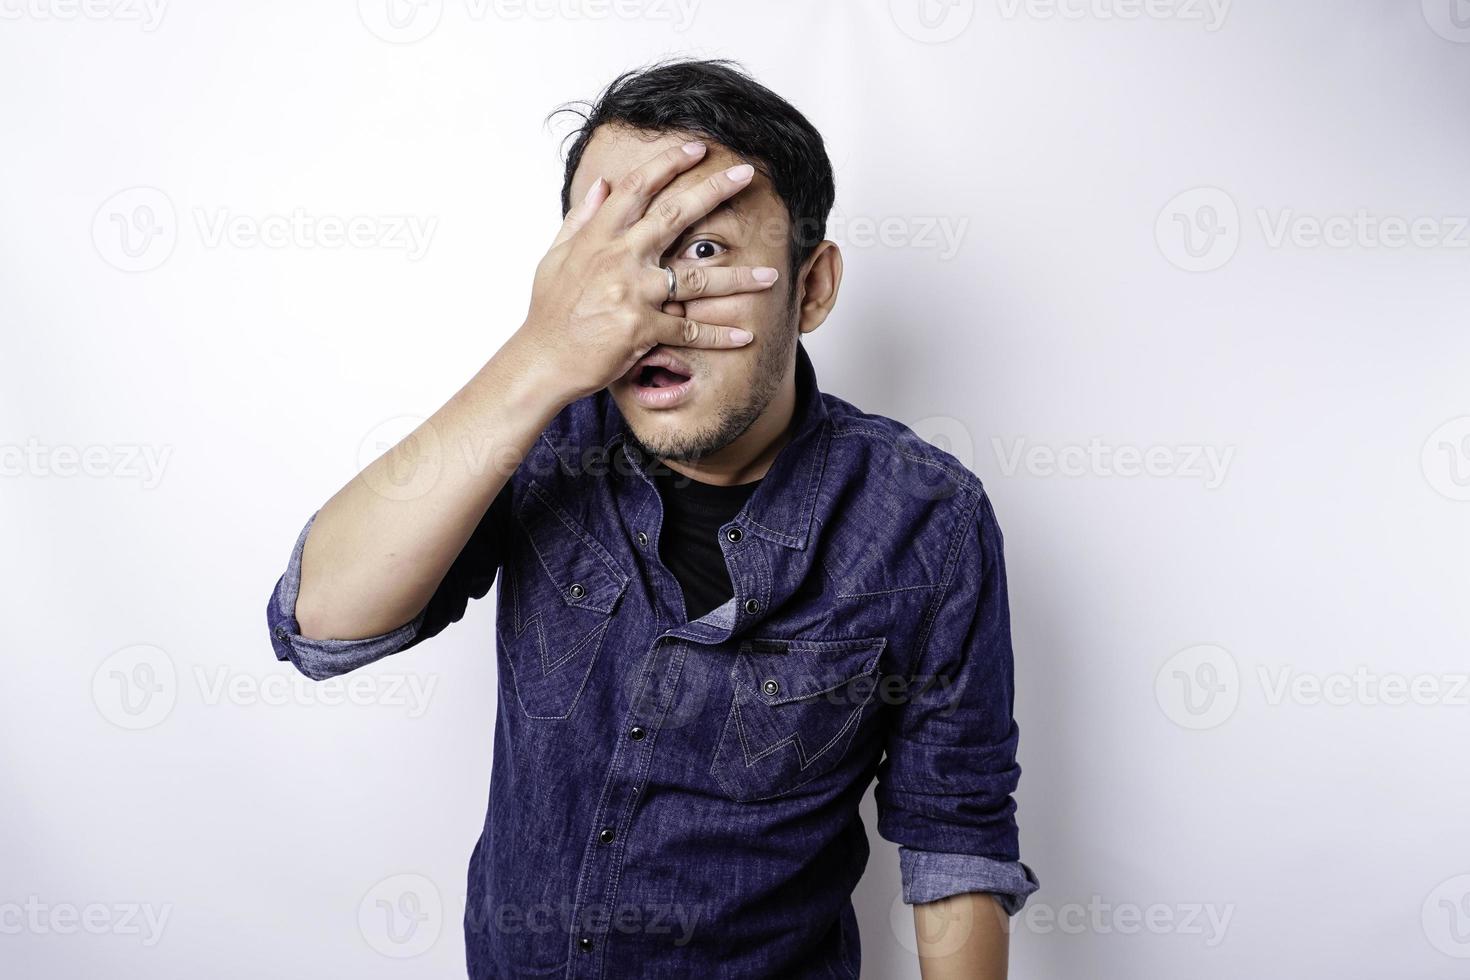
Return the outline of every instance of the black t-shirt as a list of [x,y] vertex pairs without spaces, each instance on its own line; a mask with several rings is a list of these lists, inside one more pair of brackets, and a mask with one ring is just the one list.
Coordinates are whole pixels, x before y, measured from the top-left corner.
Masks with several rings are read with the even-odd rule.
[[661,559],[678,581],[684,593],[686,614],[692,622],[732,598],[733,590],[719,541],[719,528],[737,515],[760,481],[727,486],[704,483],[679,474],[660,464],[651,473],[663,501],[664,515],[659,550]]

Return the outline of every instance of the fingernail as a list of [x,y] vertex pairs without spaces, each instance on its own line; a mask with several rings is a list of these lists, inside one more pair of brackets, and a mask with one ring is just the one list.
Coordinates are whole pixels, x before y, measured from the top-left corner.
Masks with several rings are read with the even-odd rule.
[[684,152],[691,156],[699,156],[705,151],[706,147],[704,143],[696,141],[685,143],[683,147]]
[[727,177],[734,182],[740,182],[751,178],[754,174],[754,167],[748,164],[744,164],[731,168],[725,172]]
[[777,281],[779,274],[778,269],[767,267],[760,267],[752,270],[751,277],[758,282],[768,284]]
[[596,195],[599,191],[602,183],[602,178],[599,176],[594,182],[584,198],[584,203],[590,202]]
[[729,334],[732,340],[742,344],[750,342],[753,338],[753,334],[748,331],[741,329],[735,328],[730,330]]

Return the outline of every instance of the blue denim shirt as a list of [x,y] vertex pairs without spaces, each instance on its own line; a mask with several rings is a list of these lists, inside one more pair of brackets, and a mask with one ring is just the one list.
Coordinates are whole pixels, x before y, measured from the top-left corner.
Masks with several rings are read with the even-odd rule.
[[313,679],[332,677],[409,648],[442,631],[498,581],[497,647],[499,697],[488,815],[470,861],[464,926],[470,977],[635,978],[713,976],[858,977],[859,937],[850,898],[870,852],[858,805],[875,776],[879,835],[899,845],[904,900],[924,902],[967,891],[991,892],[1014,915],[1038,882],[1019,858],[1013,794],[1018,782],[1010,633],[1001,535],[982,485],[960,463],[901,425],[819,391],[810,358],[799,343],[794,433],[740,514],[720,531],[734,598],[695,622],[686,621],[681,588],[658,557],[662,501],[606,390],[566,406],[517,468],[420,616],[385,636],[350,641],[305,639],[294,617],[306,524],[267,608],[274,651]]

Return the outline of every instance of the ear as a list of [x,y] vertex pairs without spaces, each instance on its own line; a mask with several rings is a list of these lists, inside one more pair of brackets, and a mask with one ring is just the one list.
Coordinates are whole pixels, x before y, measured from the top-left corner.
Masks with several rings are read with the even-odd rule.
[[825,320],[836,304],[843,273],[843,259],[839,248],[833,241],[822,241],[803,265],[800,278],[800,305],[798,325],[801,333],[806,334],[816,330]]

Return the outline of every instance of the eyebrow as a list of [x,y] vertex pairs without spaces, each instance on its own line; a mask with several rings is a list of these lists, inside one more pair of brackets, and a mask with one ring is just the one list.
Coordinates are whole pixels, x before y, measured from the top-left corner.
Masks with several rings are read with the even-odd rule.
[[686,230],[685,234],[702,224],[723,215],[727,214],[734,218],[743,229],[749,227],[750,217],[729,200],[725,200],[693,224]]

